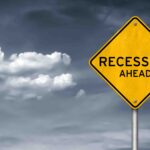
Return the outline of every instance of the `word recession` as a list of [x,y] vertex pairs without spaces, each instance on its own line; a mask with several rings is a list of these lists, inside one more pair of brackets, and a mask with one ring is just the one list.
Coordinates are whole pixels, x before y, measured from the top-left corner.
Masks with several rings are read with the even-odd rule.
[[[100,57],[99,60],[99,65],[102,67],[120,67],[121,71],[120,72],[119,77],[150,77],[150,70],[149,70],[145,68],[149,68],[149,58],[145,56],[146,57],[141,57],[135,56],[137,57],[133,57],[127,56],[129,57]],[[137,69],[131,69],[129,68],[134,68],[133,67]],[[125,69],[122,68],[124,67]],[[130,69],[127,69],[128,68]]]

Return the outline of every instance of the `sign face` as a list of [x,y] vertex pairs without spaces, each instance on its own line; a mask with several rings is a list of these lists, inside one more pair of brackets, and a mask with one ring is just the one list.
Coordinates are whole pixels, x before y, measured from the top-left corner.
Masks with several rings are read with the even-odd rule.
[[90,65],[97,73],[101,77],[123,98],[132,109],[138,109],[146,100],[150,94],[150,33],[149,29],[142,20],[137,17],[133,17],[106,43],[106,44],[93,55],[89,62]]

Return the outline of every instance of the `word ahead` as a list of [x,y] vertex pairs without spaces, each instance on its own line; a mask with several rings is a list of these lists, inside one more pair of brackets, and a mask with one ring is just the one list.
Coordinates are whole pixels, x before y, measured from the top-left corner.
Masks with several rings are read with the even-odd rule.
[[97,52],[89,61],[90,66],[117,92],[127,103],[130,107],[134,109],[138,109],[146,100],[150,94],[150,35],[149,28],[145,25],[143,21],[137,17],[133,17],[105,44],[101,49],[100,48]]

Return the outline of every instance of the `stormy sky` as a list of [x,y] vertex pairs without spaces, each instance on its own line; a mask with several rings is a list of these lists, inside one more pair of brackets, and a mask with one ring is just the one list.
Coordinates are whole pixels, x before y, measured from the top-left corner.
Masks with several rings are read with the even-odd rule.
[[[122,99],[103,81],[92,71],[88,65],[88,60],[125,22],[133,16],[138,16],[150,27],[150,0],[54,0],[0,0],[0,61],[0,149],[3,150],[127,150],[131,149],[131,117],[132,111]],[[139,110],[139,134],[140,140],[139,142],[141,150],[148,150],[150,146],[150,123],[149,119],[150,109],[149,99]]]

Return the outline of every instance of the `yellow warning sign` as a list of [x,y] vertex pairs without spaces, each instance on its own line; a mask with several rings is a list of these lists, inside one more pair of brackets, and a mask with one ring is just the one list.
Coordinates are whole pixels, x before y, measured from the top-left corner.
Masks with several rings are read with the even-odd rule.
[[132,17],[106,44],[93,55],[89,62],[90,66],[117,92],[127,103],[132,109],[138,109],[146,100],[150,94],[150,32],[148,27],[140,18],[136,17]]

